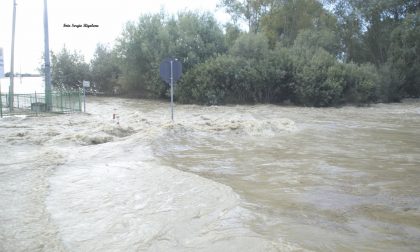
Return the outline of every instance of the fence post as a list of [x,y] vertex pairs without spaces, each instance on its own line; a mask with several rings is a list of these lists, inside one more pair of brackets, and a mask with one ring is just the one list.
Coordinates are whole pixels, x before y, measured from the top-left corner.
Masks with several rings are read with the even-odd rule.
[[81,106],[82,108],[81,103],[81,90],[79,89],[78,95],[79,103],[79,107],[78,111],[81,112],[82,112]]
[[40,105],[37,104],[37,94],[35,90],[35,108],[36,116],[38,116],[38,108],[36,108]]
[[63,112],[63,91],[61,90],[59,94],[60,94],[61,108],[61,112]]
[[68,94],[69,110],[71,112],[72,111],[71,104],[71,93],[70,92],[66,93]]

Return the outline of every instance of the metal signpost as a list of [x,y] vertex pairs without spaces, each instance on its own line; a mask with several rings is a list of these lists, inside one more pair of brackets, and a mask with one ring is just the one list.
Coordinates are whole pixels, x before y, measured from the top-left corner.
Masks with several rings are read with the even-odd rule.
[[171,89],[171,117],[172,121],[174,121],[173,110],[173,89],[176,81],[181,77],[182,73],[182,64],[175,58],[167,58],[162,61],[160,65],[160,75],[163,80],[170,85]]
[[88,81],[83,81],[83,96],[84,108],[84,112],[86,112],[86,91],[85,93],[86,88],[89,88],[90,86],[90,82]]

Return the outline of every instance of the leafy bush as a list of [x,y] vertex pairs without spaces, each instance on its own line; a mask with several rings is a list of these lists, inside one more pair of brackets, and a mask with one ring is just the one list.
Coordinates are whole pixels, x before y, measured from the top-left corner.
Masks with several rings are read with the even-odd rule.
[[308,106],[328,106],[338,104],[342,92],[343,84],[340,78],[339,68],[335,67],[336,61],[333,56],[326,52],[325,50],[318,48],[314,54],[307,52],[308,48],[302,48],[296,49],[293,50],[302,50],[301,53],[294,54],[294,63],[296,84],[295,88],[296,102]]
[[212,105],[217,104],[223,104],[229,102],[240,102],[249,101],[248,96],[250,88],[251,82],[246,79],[243,75],[253,75],[247,70],[246,61],[241,59],[226,55],[224,55],[209,60],[206,62],[198,65],[188,72],[186,73],[178,87],[176,94],[180,102],[187,103],[195,103]]
[[159,65],[164,58],[171,57],[176,57],[182,62],[184,73],[193,67],[218,54],[226,52],[225,42],[223,32],[212,15],[208,13],[181,12],[177,17],[167,17],[163,14],[147,15],[142,16],[137,23],[128,23],[116,47],[116,51],[121,61],[121,77],[118,81],[128,94],[143,97],[157,98],[167,96],[168,85],[166,85],[159,79]]
[[343,71],[342,75],[345,79],[343,94],[343,102],[348,103],[353,103],[358,104],[374,102],[378,99],[379,77],[378,73],[375,67],[371,64],[367,64],[357,65],[353,63],[345,64],[343,66],[344,73]]
[[271,52],[268,48],[268,42],[263,36],[252,34],[244,35],[237,39],[230,52],[230,55],[222,55],[211,59],[203,63],[198,65],[186,73],[177,89],[177,96],[180,102],[189,103],[212,104],[239,103],[274,102],[281,102],[291,97],[293,83],[292,66],[288,50],[282,48]]
[[266,37],[262,34],[247,33],[242,35],[238,38],[230,49],[230,54],[234,56],[258,61],[263,59],[269,54],[268,41]]

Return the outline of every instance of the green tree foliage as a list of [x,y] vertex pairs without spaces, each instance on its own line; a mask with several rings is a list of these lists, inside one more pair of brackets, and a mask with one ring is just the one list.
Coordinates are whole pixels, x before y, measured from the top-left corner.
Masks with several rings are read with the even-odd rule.
[[269,51],[267,42],[264,36],[250,33],[240,36],[236,41],[232,47],[229,55],[223,55],[209,60],[203,63],[198,65],[185,75],[184,79],[177,91],[177,95],[182,102],[195,102],[207,104],[241,103],[257,101],[256,93],[260,86],[264,85],[264,80],[257,67],[258,63],[267,56]]
[[168,16],[163,13],[141,16],[137,22],[128,22],[116,45],[112,50],[98,44],[94,58],[91,62],[91,72],[81,56],[76,53],[71,54],[65,48],[58,54],[53,56],[53,82],[60,87],[77,88],[83,79],[88,79],[91,73],[93,81],[102,92],[111,93],[114,87],[120,85],[127,95],[156,98],[168,96],[168,86],[159,78],[159,65],[164,58],[175,57],[182,61],[184,74],[176,87],[176,97],[180,102],[206,104],[247,103],[281,103],[287,101],[306,106],[335,106],[348,103],[361,105],[379,101],[387,102],[400,100],[404,97],[420,97],[420,45],[419,14],[420,6],[418,0],[221,0],[220,5],[237,21],[247,21],[248,31],[240,30],[240,23],[226,24],[223,30],[210,13],[181,12],[176,16]]
[[227,13],[229,13],[235,22],[242,21],[246,22],[248,27],[248,31],[252,33],[256,33],[260,31],[260,22],[263,16],[269,12],[274,4],[275,4],[276,0],[220,0],[219,6],[225,9]]
[[195,65],[200,63],[213,56],[226,51],[225,42],[223,32],[212,15],[205,13],[184,12],[179,14],[177,18],[173,17],[167,18],[164,14],[148,15],[142,16],[137,23],[131,22],[127,24],[116,48],[117,53],[122,62],[121,65],[122,74],[119,82],[126,91],[141,97],[163,97],[167,92],[167,85],[164,85],[159,76],[159,66],[162,60],[167,57],[175,57],[181,60],[185,72]]
[[156,15],[147,15],[143,16],[136,22],[131,22],[127,23],[116,47],[117,56],[121,59],[121,78],[119,78],[119,82],[125,92],[135,96],[147,97],[160,96],[164,91],[159,79],[158,64],[159,59],[163,58],[164,52],[168,50],[168,34],[164,30],[164,17],[161,13]]
[[418,42],[420,38],[418,29],[419,19],[420,2],[416,0],[374,0],[370,1],[356,0],[333,0],[328,2],[334,3],[334,12],[337,17],[343,50],[343,57],[346,62],[356,62],[360,63],[367,62],[375,64],[378,70],[381,74],[379,96],[382,101],[395,101],[405,97],[420,96],[419,89],[418,69],[420,68],[418,56]]
[[320,30],[305,29],[300,32],[294,42],[294,46],[297,47],[310,49],[312,51],[316,50],[317,48],[321,48],[333,55],[338,55],[340,51],[340,45],[339,38],[335,32],[328,29],[318,29]]
[[110,50],[104,45],[98,44],[96,48],[94,56],[91,62],[91,74],[93,83],[98,90],[98,91],[103,92],[106,94],[113,94],[118,92],[118,78],[121,73],[118,60],[116,57],[115,53]]
[[84,62],[84,57],[76,52],[70,53],[64,46],[61,51],[57,54],[52,53],[51,58],[51,68],[52,84],[54,88],[61,89],[66,89],[68,90],[81,88],[83,80],[90,80],[90,72],[89,65]]
[[269,39],[272,46],[277,42],[280,41],[285,45],[292,45],[300,31],[304,29],[311,29],[315,30],[322,29],[327,29],[334,30],[336,27],[336,18],[324,9],[321,3],[315,0],[291,0],[289,1],[276,1],[276,3],[267,14],[262,17],[261,22],[262,29]]
[[[293,47],[283,47],[279,45],[274,49],[269,49],[267,38],[261,34],[245,34],[239,37],[231,48],[228,55],[222,55],[199,64],[186,74],[177,89],[177,96],[181,102],[191,103],[212,104],[239,103],[278,103],[289,100],[297,104],[308,106],[329,106],[347,103],[362,104],[376,101],[378,97],[378,88],[379,76],[374,66],[370,64],[361,65],[341,63],[337,60],[335,54],[337,41],[333,35],[329,32],[318,34],[304,30],[298,36]],[[326,51],[330,49],[333,53]]]
[[248,59],[252,59],[258,61],[264,59],[269,53],[268,43],[266,37],[261,34],[256,34],[248,33],[250,34],[245,34],[241,36],[236,40],[234,44],[230,49],[230,53],[231,55]]
[[378,75],[374,66],[368,64],[362,65],[357,65],[353,63],[346,64],[338,61],[336,57],[337,53],[338,40],[334,33],[325,29],[324,32],[316,32],[312,30],[302,30],[297,37],[291,51],[291,60],[292,58],[295,77],[295,96],[294,101],[303,105],[316,106],[328,106],[349,103],[359,104],[371,102],[377,100],[378,79]]
[[[334,67],[336,61],[334,57],[321,48],[317,48],[314,52],[307,51],[311,49],[296,47],[294,49],[294,66],[296,82],[295,88],[296,96],[295,102],[305,105],[314,106],[325,106],[337,104],[342,91],[342,87],[343,85],[340,80],[340,76],[337,76]],[[330,75],[336,78],[329,78]]]
[[392,32],[391,37],[390,57],[389,61],[393,68],[398,72],[399,78],[401,80],[400,87],[401,91],[407,96],[416,97],[420,96],[420,13],[418,12],[415,14],[409,14],[399,26]]
[[241,35],[232,47],[229,54],[216,57],[194,67],[191,71],[187,72],[182,81],[177,89],[177,96],[181,102],[209,104],[242,103],[269,102],[280,102],[289,98],[288,95],[291,94],[290,87],[292,81],[290,60],[288,60],[286,50],[281,50],[271,51],[268,47],[268,41],[262,34],[250,34]]
[[185,12],[183,13],[179,13],[177,19],[173,18],[168,22],[170,39],[170,53],[183,60],[183,66],[186,71],[196,64],[203,62],[209,58],[218,54],[227,52],[223,31],[210,13],[205,13],[199,14],[191,12]]
[[225,39],[225,43],[227,47],[228,48],[232,47],[238,37],[243,33],[240,28],[236,25],[229,23],[225,25],[225,36],[224,34]]

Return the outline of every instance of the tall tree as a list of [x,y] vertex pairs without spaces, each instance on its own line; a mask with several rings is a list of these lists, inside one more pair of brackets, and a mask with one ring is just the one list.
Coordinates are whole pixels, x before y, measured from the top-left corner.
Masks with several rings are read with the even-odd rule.
[[148,15],[141,16],[137,22],[128,22],[120,37],[117,42],[116,49],[117,54],[121,62],[121,68],[122,72],[119,81],[124,91],[134,96],[149,97],[159,96],[163,92],[162,88],[159,84],[158,65],[159,59],[164,55],[169,43],[169,39],[163,28],[166,17],[162,14]]
[[399,26],[392,32],[391,37],[390,57],[389,61],[394,69],[398,71],[400,80],[402,81],[401,90],[406,96],[413,97],[420,97],[420,13],[415,14],[409,14]]
[[260,22],[262,17],[270,11],[271,7],[275,4],[276,0],[220,0],[219,7],[225,8],[226,12],[230,14],[235,22],[241,21],[245,21],[248,27],[249,32],[255,33],[260,30]]
[[420,2],[417,0],[373,0],[369,1],[359,0],[329,0],[334,4],[335,13],[340,21],[341,30],[346,31],[341,34],[347,60],[359,62],[370,62],[375,64],[381,71],[383,76],[381,93],[384,94],[384,100],[397,100],[402,97],[407,96],[420,96],[419,77],[419,71],[416,69],[420,69],[418,45],[416,41],[420,41],[419,28]]
[[361,0],[329,0],[334,6],[335,13],[340,21],[340,29],[342,31],[343,44],[349,60],[360,61],[369,61],[379,66],[387,61],[389,49],[391,45],[391,32],[396,29],[407,16],[409,14],[415,13],[420,7],[418,0],[373,0],[369,1]]
[[286,45],[292,45],[299,32],[304,29],[323,29],[327,28],[333,30],[336,28],[336,18],[324,9],[322,4],[316,0],[290,0],[288,1],[277,1],[271,10],[262,19],[262,29],[269,39],[272,46],[279,41]]
[[89,65],[84,61],[84,57],[80,54],[75,51],[72,53],[68,51],[64,46],[61,51],[57,54],[52,53],[52,83],[55,88],[62,89],[77,89],[81,87],[83,80],[90,80],[90,74]]
[[109,49],[104,45],[98,44],[95,51],[94,56],[91,62],[92,81],[96,88],[100,91],[108,94],[112,94],[116,92],[118,88],[118,83],[117,85],[118,78],[121,73],[121,71],[119,67],[118,60],[114,52]]
[[159,65],[162,60],[167,57],[177,57],[183,64],[183,70],[186,71],[194,65],[205,61],[205,60],[218,54],[226,52],[226,48],[222,30],[213,16],[208,13],[202,13],[185,12],[179,13],[177,17],[167,17],[163,14],[149,15],[142,16],[137,23],[128,23],[125,28],[116,48],[117,53],[122,63],[122,74],[119,80],[123,87],[132,94],[136,93],[137,96],[149,97],[161,97],[166,95],[167,89],[167,85],[163,85],[159,77]]

